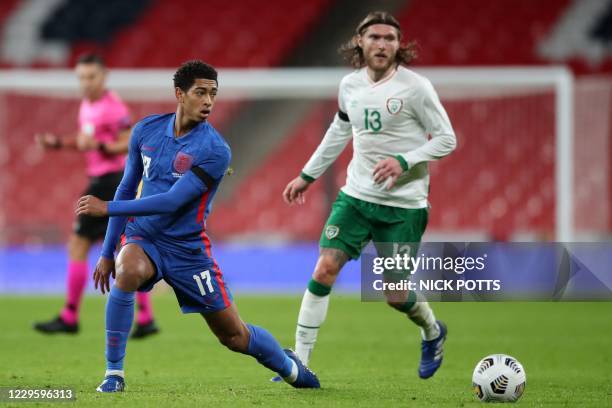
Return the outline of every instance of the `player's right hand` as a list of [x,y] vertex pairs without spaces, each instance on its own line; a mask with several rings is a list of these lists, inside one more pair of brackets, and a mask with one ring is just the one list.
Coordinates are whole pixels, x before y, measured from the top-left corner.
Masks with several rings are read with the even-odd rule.
[[40,134],[36,134],[35,139],[38,145],[46,149],[55,149],[60,147],[60,139],[56,135],[49,133],[44,133]]
[[290,181],[283,192],[283,196],[284,200],[287,204],[292,205],[295,203],[300,204],[305,204],[305,193],[308,188],[310,184],[299,176]]
[[105,294],[106,292],[110,292],[110,277],[115,278],[115,263],[114,259],[109,259],[101,255],[97,262],[93,276],[95,289],[97,290],[99,285],[102,294]]

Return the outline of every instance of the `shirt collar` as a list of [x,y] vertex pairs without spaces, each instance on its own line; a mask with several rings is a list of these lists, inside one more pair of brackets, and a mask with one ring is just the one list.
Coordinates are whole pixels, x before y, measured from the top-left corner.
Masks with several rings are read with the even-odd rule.
[[370,86],[371,87],[375,87],[385,83],[392,79],[398,71],[400,66],[398,65],[397,65],[394,70],[393,70],[386,76],[380,79],[379,81],[375,82],[370,78],[367,71],[367,67],[364,68],[364,73],[366,80]]
[[209,127],[208,121],[204,121],[200,123],[190,131],[186,134],[178,138],[174,138],[174,126],[176,115],[175,113],[171,115],[170,120],[166,127],[165,136],[174,139],[183,144],[187,143],[192,137],[192,135],[204,130]]

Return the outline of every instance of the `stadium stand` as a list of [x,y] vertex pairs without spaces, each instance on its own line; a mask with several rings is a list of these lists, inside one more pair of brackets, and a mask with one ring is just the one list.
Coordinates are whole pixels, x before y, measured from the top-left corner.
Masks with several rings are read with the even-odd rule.
[[[206,60],[215,61],[215,66],[230,67],[277,66],[304,35],[307,29],[313,25],[329,1],[325,0],[292,3],[291,18],[287,18],[286,3],[280,0],[262,2],[254,0],[231,2],[220,0],[208,1],[204,7],[198,0],[155,1],[137,23],[116,33],[109,45],[102,49],[112,67],[174,67],[186,60],[196,57]],[[84,50],[90,48],[91,44],[78,44],[73,48],[72,61]],[[253,10],[257,10],[257,17],[253,19]]]
[[[129,5],[124,2],[65,2],[42,23],[41,30],[46,40],[61,40],[72,44],[70,58],[66,65],[70,67],[82,52],[94,50],[101,53],[110,67],[173,67],[190,58],[209,58],[218,66],[268,66],[279,62],[300,39],[323,11],[329,0],[320,0],[299,3],[292,9],[292,20],[287,19],[280,1],[240,3],[217,1],[209,2],[204,9],[199,1],[181,0],[170,2],[157,2],[139,1]],[[38,132],[70,133],[75,130],[78,101],[13,94],[1,94],[3,113],[0,170],[9,177],[3,177],[0,188],[4,197],[9,197],[0,210],[3,240],[13,243],[42,242],[60,242],[70,229],[73,217],[70,210],[85,183],[84,164],[80,155],[67,152],[41,153],[33,143],[33,135]],[[134,119],[153,113],[174,111],[174,103],[147,103],[130,103]],[[240,107],[240,102],[222,101],[217,104],[212,122],[217,128],[223,128],[228,118]],[[0,6],[0,21],[7,20],[19,1],[5,1]],[[92,6],[96,8],[98,17],[95,25],[83,24]],[[118,22],[112,17],[123,13],[128,17]],[[255,6],[258,10],[258,18],[253,19],[250,14]],[[33,66],[46,66],[39,60],[34,60]],[[27,120],[34,110],[37,120]],[[193,18],[193,9],[199,9],[198,18]],[[104,23],[109,19],[117,22],[111,26]],[[204,23],[208,37],[202,35]],[[211,32],[218,37],[210,38]],[[12,64],[4,62],[5,67]]]
[[[431,165],[431,201],[433,205],[429,226],[434,230],[486,230],[497,236],[507,236],[513,231],[529,228],[545,234],[553,230],[554,210],[553,172],[554,160],[554,114],[552,109],[541,110],[541,106],[552,107],[553,95],[544,93],[514,98],[478,98],[467,101],[448,100],[444,103],[458,137],[459,147],[455,153],[441,161]],[[235,194],[220,206],[209,224],[216,233],[224,237],[248,233],[266,236],[273,232],[292,237],[317,239],[328,212],[329,200],[325,198],[325,181],[316,183],[309,192],[307,206],[299,210],[287,206],[281,199],[282,189],[292,175],[297,175],[316,147],[325,131],[333,105],[321,103],[296,127],[292,137],[288,138],[236,189]],[[344,184],[351,151],[350,145],[337,161],[328,176],[334,192]],[[515,131],[519,118],[523,126],[520,132]],[[474,141],[472,135],[483,135],[481,139]],[[278,163],[284,163],[282,172],[278,172]]]
[[0,26],[4,23],[6,19],[11,13],[19,1],[20,0],[7,0],[0,2]]
[[[0,97],[0,102],[3,112],[0,127],[2,134],[2,144],[0,144],[0,171],[3,175],[0,184],[2,196],[11,198],[3,201],[1,208],[4,239],[12,243],[36,242],[53,242],[70,231],[73,218],[72,209],[77,198],[86,184],[85,165],[82,155],[74,152],[42,152],[34,143],[34,134],[44,132],[68,135],[75,133],[79,101],[72,99],[62,99],[12,93],[2,93]],[[130,103],[133,118],[141,118],[152,113],[172,112],[176,108],[173,102]],[[216,106],[214,118],[210,121],[216,126],[223,127],[240,104],[235,101],[222,101]],[[31,120],[31,114],[36,114],[36,121]]]
[[[409,3],[398,15],[398,19],[405,30],[407,38],[416,40],[421,50],[418,61],[418,65],[516,65],[535,64],[544,62],[537,56],[536,47],[539,40],[543,39],[568,4],[568,0],[542,0],[535,2],[527,0],[499,0],[493,1],[469,0],[458,2],[447,0],[426,1],[417,0]],[[478,10],[478,18],[474,18],[474,10]]]
[[[430,221],[430,230],[480,230],[497,239],[507,239],[518,232],[529,230],[538,237],[551,238],[554,230],[555,199],[554,192],[554,96],[548,92],[517,98],[486,98],[444,102],[459,139],[459,148],[453,155],[431,166],[431,201],[433,205]],[[541,65],[556,62],[543,58],[537,45],[546,38],[572,1],[567,0],[545,0],[534,2],[527,0],[502,0],[493,2],[470,0],[466,2],[412,0],[397,14],[408,39],[417,41],[420,54],[415,66],[452,66]],[[295,238],[317,239],[328,212],[320,213],[311,202],[304,211],[289,210],[278,197],[289,177],[270,176],[270,171],[277,162],[292,163],[293,168],[285,168],[283,172],[296,175],[324,133],[325,128],[319,129],[318,137],[312,120],[304,120],[295,130],[236,190],[243,192],[268,191],[277,190],[275,194],[258,194],[259,212],[232,205],[236,196],[227,201],[232,212],[217,214],[213,228],[224,236],[246,231],[263,235],[273,231],[281,231]],[[594,170],[584,175],[576,199],[579,210],[588,208],[585,184],[592,187],[597,177]],[[569,59],[576,73],[606,72],[610,65],[586,66],[582,60]],[[605,24],[612,12],[603,15],[591,33],[593,40],[607,40],[609,32]],[[344,184],[345,171],[350,155],[344,154],[335,165],[339,172],[331,177],[336,188]],[[581,226],[595,228],[595,217],[588,217],[589,211],[578,211]],[[322,103],[312,109],[312,116],[327,106],[327,116],[336,109],[333,105]],[[302,216],[308,218],[303,226],[316,224],[316,228],[291,227],[291,223],[302,223]],[[478,9],[478,20],[473,19],[474,9]],[[579,166],[587,166],[587,161],[582,158]],[[317,187],[314,197],[324,193]],[[516,126],[520,123],[521,131],[517,133]],[[607,9],[612,10],[612,1]]]
[[[326,197],[324,183],[316,183],[309,192],[306,205],[298,212],[284,203],[281,194],[290,177],[297,175],[318,144],[330,118],[329,105],[322,104],[315,106],[291,132],[292,136],[287,138],[247,177],[234,189],[233,194],[215,208],[215,216],[209,220],[208,225],[216,237],[226,238],[238,236],[254,237],[289,238],[316,239],[320,233],[321,223],[327,213],[329,203]],[[278,163],[283,163],[281,172]]]
[[[339,2],[322,0],[294,3],[288,20],[285,3],[279,0],[228,2],[214,0],[203,7],[195,0],[119,2],[83,2],[68,0],[46,18],[39,27],[47,40],[59,39],[71,45],[64,66],[71,66],[82,51],[100,50],[111,67],[141,68],[174,66],[194,56],[209,60],[219,67],[264,67],[294,65],[305,58],[294,54],[326,48],[325,55],[334,55],[338,42],[326,43],[308,33],[322,23],[340,25],[347,16],[337,10]],[[522,96],[520,101],[512,98],[477,97],[467,100],[443,100],[459,138],[459,148],[453,155],[431,166],[431,230],[454,229],[463,230],[482,229],[497,237],[507,237],[527,227],[549,237],[554,227],[554,150],[552,94],[543,92]],[[550,41],[566,15],[581,3],[568,0],[469,0],[459,3],[448,0],[412,0],[399,7],[396,12],[408,38],[418,40],[420,56],[416,66],[537,65],[559,62],[544,55],[541,45]],[[4,239],[14,243],[36,241],[59,241],[69,228],[72,217],[69,210],[84,183],[81,158],[67,153],[40,154],[31,144],[33,133],[45,130],[63,132],[73,131],[78,101],[3,94],[0,98],[4,118],[0,151],[0,171],[8,175],[0,182],[1,195],[12,198],[2,205]],[[279,143],[272,144],[271,150],[257,155],[262,158],[234,176],[232,189],[215,203],[215,215],[208,225],[216,237],[256,236],[271,235],[294,239],[317,239],[335,189],[343,183],[350,152],[345,152],[328,176],[311,190],[305,212],[285,206],[280,196],[285,183],[298,172],[320,140],[336,108],[334,102],[315,102]],[[233,146],[244,133],[233,134],[230,119],[240,120],[238,113],[252,105],[223,101],[216,107],[212,122],[223,131],[226,127]],[[612,1],[608,2],[589,34],[592,40],[609,44]],[[612,72],[609,54],[597,66],[570,55],[566,58],[578,74]],[[602,170],[593,168],[585,175],[589,188],[578,189],[577,205],[587,209],[591,187],[603,187],[594,174]],[[131,104],[134,119],[152,112],[173,110],[173,103]],[[97,23],[85,28],[77,16],[87,10],[86,4],[104,9]],[[7,21],[20,0],[0,1],[0,24]],[[127,7],[124,19],[109,25],[103,23],[123,7]],[[589,225],[595,225],[597,211],[583,211],[580,216]],[[600,105],[609,103],[609,91],[602,90]],[[515,130],[516,117],[523,118],[521,133]],[[589,162],[586,149],[579,154],[585,164]],[[37,113],[36,121],[27,120],[32,109]],[[327,60],[323,65],[337,65],[339,60]],[[509,147],[502,149],[501,142],[511,140]],[[604,186],[612,196],[609,179]],[[594,129],[605,139],[605,130]],[[472,18],[474,9],[478,9],[478,19]],[[12,66],[8,61],[0,61],[1,66]],[[263,133],[247,137],[270,137]]]
[[[4,28],[6,21],[13,12],[20,0],[6,0],[1,2],[0,3],[0,28]],[[0,68],[6,68],[12,65],[0,59]]]

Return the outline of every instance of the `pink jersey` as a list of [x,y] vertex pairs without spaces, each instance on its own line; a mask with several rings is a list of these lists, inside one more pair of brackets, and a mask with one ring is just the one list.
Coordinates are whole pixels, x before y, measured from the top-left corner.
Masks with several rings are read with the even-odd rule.
[[[79,113],[79,130],[102,143],[115,141],[121,131],[129,128],[131,124],[129,110],[117,94],[111,91],[106,91],[102,98],[93,102],[85,99],[81,102]],[[87,169],[88,176],[100,176],[109,173],[122,171],[125,163],[125,155],[109,155],[99,151],[86,151]]]

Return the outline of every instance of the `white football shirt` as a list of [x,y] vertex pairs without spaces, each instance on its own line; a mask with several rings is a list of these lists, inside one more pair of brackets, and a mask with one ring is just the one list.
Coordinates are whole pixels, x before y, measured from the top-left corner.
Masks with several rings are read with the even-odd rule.
[[[424,208],[428,206],[429,175],[427,162],[441,158],[452,152],[456,146],[456,138],[448,117],[430,81],[405,67],[400,66],[387,77],[375,83],[370,80],[365,67],[344,77],[339,86],[339,110],[320,144],[303,169],[303,174],[317,179],[336,159],[353,136],[353,156],[348,168],[346,184],[341,190],[350,196],[369,202],[403,208]],[[373,168],[380,160],[399,155],[404,158],[409,167],[408,171],[403,172],[392,189],[386,190],[386,182],[379,184],[374,183]]]

